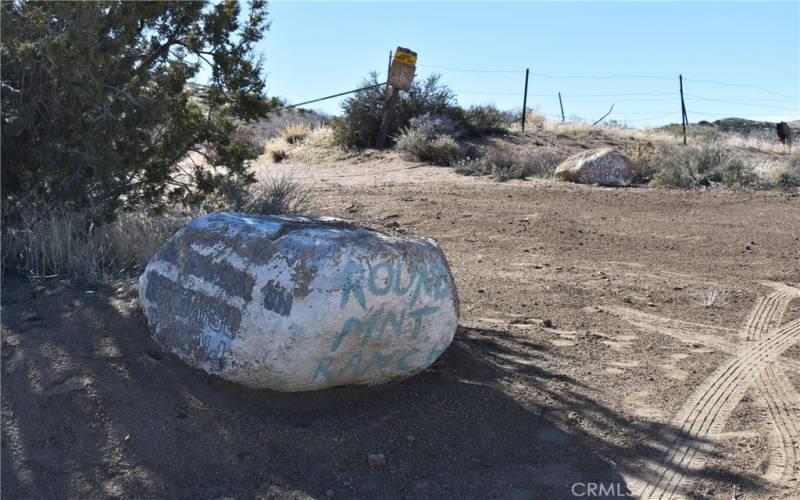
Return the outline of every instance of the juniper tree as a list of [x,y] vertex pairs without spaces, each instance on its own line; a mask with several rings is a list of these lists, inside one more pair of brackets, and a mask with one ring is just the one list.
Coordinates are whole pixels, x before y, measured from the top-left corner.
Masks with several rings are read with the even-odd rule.
[[[253,50],[268,27],[265,1],[252,0],[246,13],[235,0],[216,2],[31,2],[19,1],[2,2],[2,181],[4,200],[34,197],[79,208],[98,207],[107,215],[121,206],[140,202],[161,203],[168,199],[194,200],[216,190],[227,178],[247,183],[255,180],[246,163],[257,155],[256,149],[231,137],[238,121],[262,118],[275,102],[265,99],[261,65]],[[198,75],[208,79],[203,87],[189,84]]]

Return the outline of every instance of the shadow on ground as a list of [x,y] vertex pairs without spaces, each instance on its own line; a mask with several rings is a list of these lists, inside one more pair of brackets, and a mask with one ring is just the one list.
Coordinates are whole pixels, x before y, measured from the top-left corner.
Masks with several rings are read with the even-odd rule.
[[[185,498],[254,497],[299,498],[331,496],[335,498],[570,498],[574,483],[605,483],[624,493],[626,484],[608,457],[622,457],[628,463],[652,455],[653,450],[619,445],[616,440],[571,431],[560,412],[595,419],[611,433],[631,426],[624,418],[583,394],[576,380],[537,367],[537,356],[548,356],[547,348],[501,331],[461,329],[453,345],[432,368],[409,380],[378,387],[350,387],[300,394],[248,390],[193,371],[171,355],[163,354],[150,337],[132,294],[122,300],[102,291],[66,287],[35,290],[25,282],[5,281],[3,290],[2,495],[9,498],[102,497],[180,497]],[[366,455],[382,452],[387,465],[371,469]]]

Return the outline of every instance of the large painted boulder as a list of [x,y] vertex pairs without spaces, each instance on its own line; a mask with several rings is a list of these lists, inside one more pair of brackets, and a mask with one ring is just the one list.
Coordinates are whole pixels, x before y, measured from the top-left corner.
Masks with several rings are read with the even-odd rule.
[[303,391],[348,384],[375,384],[413,375],[431,365],[451,343],[457,325],[458,305],[456,287],[441,249],[431,240],[417,237],[384,235],[341,219],[296,217],[269,217],[230,213],[214,213],[197,218],[179,231],[152,257],[139,281],[139,296],[154,336],[163,347],[198,369],[253,388],[268,388],[281,391]]
[[555,170],[554,177],[558,179],[572,182],[588,184],[597,184],[605,186],[626,186],[631,183],[635,175],[635,170],[633,165],[627,157],[611,148],[597,148],[575,154],[563,161]]

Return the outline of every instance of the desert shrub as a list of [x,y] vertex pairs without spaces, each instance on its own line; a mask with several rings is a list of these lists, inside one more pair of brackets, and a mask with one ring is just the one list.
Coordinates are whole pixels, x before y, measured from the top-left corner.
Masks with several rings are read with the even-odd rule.
[[506,148],[488,148],[478,157],[468,157],[455,164],[455,171],[463,175],[491,175],[500,181],[533,177],[547,178],[552,176],[557,166],[566,158],[567,154],[554,148],[538,148],[531,150],[517,150]]
[[661,166],[656,168],[655,173],[652,177],[651,184],[658,187],[670,187],[687,188],[692,186],[694,181],[687,171],[685,166],[677,162],[666,162]]
[[479,176],[491,174],[492,166],[484,157],[478,156],[469,156],[458,161],[454,164],[455,170],[457,173],[468,176]]
[[491,166],[491,173],[497,180],[504,181],[512,179],[521,179],[529,177],[539,177],[546,178],[552,176],[557,166],[568,156],[564,153],[554,148],[537,148],[532,150],[521,150],[515,151],[507,149],[493,149],[486,155],[486,160]]
[[310,131],[310,127],[305,124],[295,122],[286,124],[278,133],[279,137],[281,138],[289,144],[293,144],[301,142],[306,138]]
[[463,111],[463,126],[467,135],[474,137],[507,133],[510,125],[514,121],[514,117],[510,113],[501,111],[495,105],[480,105],[473,106]]
[[341,160],[351,156],[352,152],[338,146],[335,141],[333,130],[330,126],[319,126],[309,129],[302,140],[285,137],[277,136],[267,142],[265,149],[266,154],[276,163],[280,162],[287,158],[308,163],[320,163],[320,162]]
[[[385,86],[381,86],[358,92],[343,102],[343,116],[333,120],[334,136],[337,144],[346,148],[362,148],[374,146],[382,119],[386,94]],[[415,81],[408,92],[401,92],[389,132],[390,140],[398,135],[399,131],[407,127],[411,119],[429,113],[435,115],[447,115],[456,111],[454,95],[450,89],[439,81],[439,75],[434,74],[421,81]],[[377,74],[373,72],[368,78],[361,83],[362,87],[379,84]]]
[[441,135],[427,136],[418,130],[412,129],[407,129],[401,133],[397,143],[397,148],[407,157],[414,160],[418,160],[436,165],[448,166],[457,161],[460,156],[461,149],[459,144],[452,136],[446,135]]
[[[236,120],[251,120],[264,116],[276,103],[263,97],[264,83],[255,47],[268,26],[265,1],[252,2],[246,15],[241,15],[239,2],[40,2],[12,1],[0,5],[2,29],[2,143],[13,147],[2,147],[2,187],[5,194],[24,196],[32,194],[75,208],[94,207],[94,212],[108,220],[120,206],[136,206],[142,202],[160,203],[168,192],[175,197],[201,197],[215,190],[231,173],[251,181],[255,180],[246,165],[262,151],[235,137]],[[186,174],[177,165],[191,151],[199,151],[207,161],[195,164]],[[213,77],[205,87],[189,84],[204,66]]]
[[772,184],[780,188],[785,188],[800,187],[800,159],[795,159],[788,162],[778,162],[763,166],[765,171],[765,175]]
[[268,175],[265,181],[254,184],[247,184],[240,182],[232,181],[223,185],[216,198],[216,203],[206,209],[222,210],[263,215],[284,215],[306,213],[312,208],[312,204],[309,190],[290,176],[286,175],[275,177]]
[[650,182],[654,176],[658,173],[659,168],[654,162],[649,161],[655,150],[655,146],[652,142],[646,141],[637,141],[625,145],[620,148],[621,153],[630,159],[634,167],[634,175],[633,182],[636,184],[644,184]]
[[449,117],[426,114],[410,120],[409,126],[402,130],[396,140],[396,148],[408,158],[438,165],[449,166],[458,160],[462,155],[461,146],[452,134],[457,133],[457,127]]
[[714,144],[708,145],[659,145],[641,161],[642,167],[648,171],[655,172],[652,177],[652,184],[658,186],[687,188],[697,186],[706,186],[712,183],[721,183],[728,187],[744,187],[752,185],[758,178],[750,161]]
[[278,147],[271,146],[267,148],[267,152],[271,159],[274,163],[278,163],[282,161],[288,157],[287,151]]
[[755,183],[758,178],[752,165],[739,158],[728,158],[720,167],[721,178],[724,185],[729,188],[747,187]]
[[335,143],[333,131],[331,127],[320,127],[312,130],[302,143],[294,145],[288,152],[289,156],[293,159],[309,163],[316,163],[341,160],[351,156],[351,151],[340,147]]
[[462,155],[462,149],[460,143],[451,136],[445,135],[441,135],[436,137],[430,145],[430,152],[428,155],[428,160],[423,160],[434,164],[447,166],[451,165],[459,159]]
[[269,113],[265,118],[247,123],[241,123],[236,132],[251,144],[257,147],[263,147],[267,142],[280,136],[281,131],[290,125],[301,125],[311,131],[331,125],[331,119],[328,115],[315,111],[298,108]]
[[170,212],[158,213],[148,209],[138,208],[120,213],[112,222],[88,223],[85,211],[80,212],[55,205],[26,203],[4,209],[7,218],[2,230],[2,262],[3,272],[13,271],[34,280],[58,277],[89,283],[108,283],[120,278],[138,275],[156,250],[189,219],[188,215]]
[[[540,129],[544,127],[546,122],[545,116],[540,113],[536,111],[528,111],[526,115],[526,127],[533,129]],[[559,121],[554,123],[560,123]]]

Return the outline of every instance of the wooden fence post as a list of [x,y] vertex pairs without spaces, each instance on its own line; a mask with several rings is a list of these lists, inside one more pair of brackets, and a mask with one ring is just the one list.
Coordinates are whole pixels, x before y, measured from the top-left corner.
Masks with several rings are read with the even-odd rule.
[[399,98],[399,90],[394,87],[389,85],[389,96],[385,108],[376,142],[376,148],[380,149],[384,148],[393,117],[396,105]]

